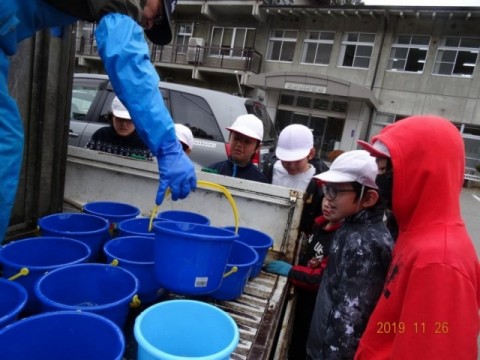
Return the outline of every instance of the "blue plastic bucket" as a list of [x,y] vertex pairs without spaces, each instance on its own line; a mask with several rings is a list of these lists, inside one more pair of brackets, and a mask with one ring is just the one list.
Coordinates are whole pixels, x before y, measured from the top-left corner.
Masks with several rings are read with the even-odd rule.
[[178,210],[170,210],[164,211],[158,214],[157,218],[162,219],[168,220],[176,222],[183,222],[199,224],[206,225],[210,225],[210,219],[205,216],[195,212],[184,211]]
[[[118,225],[118,236],[148,236],[155,237],[155,233],[153,228],[149,231],[150,218],[144,217],[138,217],[140,218],[135,218],[122,221]],[[153,223],[164,221],[168,220],[164,220],[156,218],[157,219],[153,219]]]
[[45,312],[59,310],[79,310],[99,314],[111,320],[122,328],[128,314],[130,305],[138,291],[138,281],[133,274],[123,268],[104,264],[96,264],[90,263],[67,266],[57,269],[46,274],[38,280],[35,286],[35,291],[42,304],[42,310]]
[[28,300],[24,310],[28,313],[40,312],[40,304],[34,292],[34,286],[38,279],[46,272],[62,267],[87,261],[90,255],[90,250],[85,244],[77,240],[60,237],[35,237],[11,242],[4,246],[0,252],[0,261],[3,265],[3,276],[8,279],[13,277],[15,282],[19,283],[27,290],[28,296]]
[[90,248],[91,254],[89,260],[93,261],[97,260],[103,246],[105,242],[111,238],[109,231],[109,225],[108,221],[100,217],[94,215],[82,213],[61,213],[42,217],[38,222],[42,236],[61,236],[75,239],[83,242]]
[[6,279],[0,279],[0,329],[11,323],[15,321],[17,317],[24,307],[26,305],[28,297],[27,292],[23,287],[14,281],[10,281]]
[[168,222],[154,223],[155,235],[155,270],[157,279],[163,288],[183,295],[198,295],[211,293],[219,287],[226,267],[228,257],[233,243],[238,237],[234,232],[221,228],[190,223]]
[[103,317],[93,314],[81,312],[62,311],[36,315],[15,322],[0,331],[0,359],[9,360],[67,360],[121,360],[125,349],[125,341],[122,332],[114,323]]
[[113,233],[116,229],[119,222],[129,219],[137,217],[140,213],[140,209],[132,205],[124,203],[119,202],[105,201],[97,201],[95,202],[89,202],[83,206],[83,212],[87,214],[95,215],[101,217],[105,219],[110,223],[110,229]]
[[254,249],[244,243],[238,241],[234,241],[227,263],[226,273],[229,275],[224,277],[219,288],[209,296],[215,299],[220,300],[233,300],[241,296],[250,275],[252,268],[258,261],[258,255]]
[[155,237],[127,236],[129,237],[118,237],[107,242],[104,246],[104,252],[109,263],[114,262],[116,266],[122,267],[130,271],[139,280],[139,287],[138,294],[142,303],[150,303],[158,299],[161,292],[161,287],[155,276],[154,261],[155,256],[154,251]]
[[[258,255],[258,259],[256,264],[252,268],[250,278],[254,278],[260,273],[268,251],[273,244],[273,239],[268,235],[258,230],[250,228],[244,227],[239,227],[238,230],[239,239],[238,240],[252,247],[256,251]],[[225,228],[234,231],[235,227],[227,227]]]
[[172,300],[159,303],[150,307],[141,313],[136,319],[134,327],[134,335],[138,345],[138,360],[174,360],[187,359],[218,360],[228,360],[239,343],[239,330],[231,316],[219,308],[203,302],[191,300]]

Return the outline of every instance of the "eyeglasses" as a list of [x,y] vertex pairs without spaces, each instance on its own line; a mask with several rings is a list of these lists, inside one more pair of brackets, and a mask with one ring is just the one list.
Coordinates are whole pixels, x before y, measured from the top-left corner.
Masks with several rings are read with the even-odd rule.
[[352,189],[339,189],[330,185],[324,184],[322,186],[323,192],[326,197],[327,195],[329,199],[334,200],[337,196],[339,193],[352,192],[356,192],[356,190]]

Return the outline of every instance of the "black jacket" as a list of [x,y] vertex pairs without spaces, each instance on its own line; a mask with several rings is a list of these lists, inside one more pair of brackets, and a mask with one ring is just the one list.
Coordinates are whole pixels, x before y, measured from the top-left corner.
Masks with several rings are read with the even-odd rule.
[[251,162],[244,167],[236,165],[229,158],[228,160],[216,163],[211,165],[207,168],[201,170],[203,171],[215,173],[222,175],[234,177],[249,180],[256,181],[264,183],[268,183],[268,181],[264,174],[258,169],[258,167]]

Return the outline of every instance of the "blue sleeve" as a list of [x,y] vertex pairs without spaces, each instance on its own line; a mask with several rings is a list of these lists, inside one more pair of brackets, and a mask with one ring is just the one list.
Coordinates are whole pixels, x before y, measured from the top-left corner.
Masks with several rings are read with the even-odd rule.
[[116,94],[129,111],[140,136],[154,154],[158,154],[162,144],[176,142],[176,138],[173,120],[165,105],[159,89],[159,77],[149,58],[149,51],[142,28],[128,16],[119,14],[108,14],[101,19],[96,31],[98,50]]

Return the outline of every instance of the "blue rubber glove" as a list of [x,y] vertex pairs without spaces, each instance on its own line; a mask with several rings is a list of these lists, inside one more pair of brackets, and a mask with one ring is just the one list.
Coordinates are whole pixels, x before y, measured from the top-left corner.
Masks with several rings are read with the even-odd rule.
[[289,272],[292,267],[292,265],[286,262],[278,260],[271,262],[267,264],[264,268],[265,271],[283,276],[287,277]]
[[157,205],[162,203],[166,190],[170,187],[173,200],[182,199],[196,188],[196,178],[194,166],[190,160],[183,151],[175,133],[174,123],[165,105],[159,89],[159,77],[149,58],[149,50],[145,40],[143,30],[136,22],[126,15],[111,13],[102,17],[99,23],[95,34],[99,53],[116,94],[128,110],[131,115],[138,134],[157,158],[160,176],[160,182],[156,198]]

